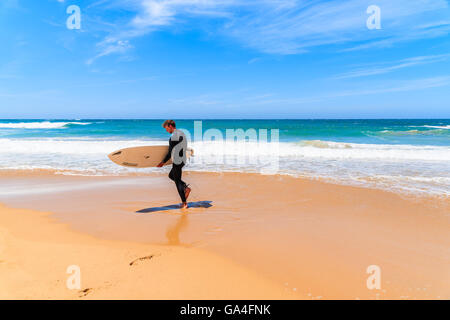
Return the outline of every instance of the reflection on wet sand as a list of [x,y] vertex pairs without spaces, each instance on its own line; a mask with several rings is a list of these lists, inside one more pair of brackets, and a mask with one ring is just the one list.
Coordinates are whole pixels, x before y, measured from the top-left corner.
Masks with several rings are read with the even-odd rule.
[[169,245],[181,245],[180,238],[180,232],[185,229],[188,225],[188,216],[187,214],[183,214],[177,219],[176,223],[168,227],[167,232],[166,230],[166,235],[168,242]]
[[[181,211],[181,215],[174,224],[169,226],[166,231],[166,237],[168,240],[168,245],[181,245],[186,246],[191,245],[186,243],[184,244],[180,242],[180,235],[181,231],[185,230],[188,224],[188,220],[187,216],[189,212],[181,209],[179,204],[175,204],[171,205],[156,207],[151,207],[143,209],[136,211],[136,213],[155,213],[172,210]],[[188,209],[197,208],[209,208],[213,206],[211,201],[198,201],[194,202],[188,202]],[[178,215],[180,213],[174,213]]]

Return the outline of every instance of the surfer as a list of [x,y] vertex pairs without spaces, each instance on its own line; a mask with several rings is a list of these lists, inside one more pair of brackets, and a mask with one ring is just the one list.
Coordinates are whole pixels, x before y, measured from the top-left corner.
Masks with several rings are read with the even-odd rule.
[[187,140],[185,134],[180,130],[176,129],[176,123],[172,120],[166,120],[162,125],[171,136],[169,140],[169,149],[167,154],[161,163],[159,163],[157,167],[162,167],[168,160],[172,158],[173,165],[171,170],[169,174],[169,178],[174,181],[178,192],[182,201],[181,208],[187,208],[187,203],[186,201],[192,189],[182,180],[182,169],[185,164],[186,160],[186,156]]

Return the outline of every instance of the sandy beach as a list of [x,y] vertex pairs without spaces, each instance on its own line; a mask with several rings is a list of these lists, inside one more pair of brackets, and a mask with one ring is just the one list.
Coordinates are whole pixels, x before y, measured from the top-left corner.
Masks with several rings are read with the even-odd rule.
[[[0,299],[11,300],[287,300],[294,313],[304,312],[298,300],[450,300],[450,0],[360,1],[248,1],[188,0],[40,1],[4,0],[0,2],[1,37],[0,74]],[[242,310],[228,313],[222,305],[214,315],[269,315],[266,311]],[[171,315],[200,315],[184,307]]]
[[[186,181],[192,184],[191,208],[185,211],[171,207],[178,202],[176,191],[165,175],[106,177],[89,177],[59,175],[43,172],[13,172],[2,174],[0,206],[0,297],[6,299],[450,299],[450,269],[449,198],[420,198],[371,189],[343,186],[286,176],[232,173],[185,173]],[[373,264],[381,270],[381,289],[367,289],[367,268]],[[66,282],[70,275],[66,271],[70,265],[80,266],[81,288],[68,290]]]

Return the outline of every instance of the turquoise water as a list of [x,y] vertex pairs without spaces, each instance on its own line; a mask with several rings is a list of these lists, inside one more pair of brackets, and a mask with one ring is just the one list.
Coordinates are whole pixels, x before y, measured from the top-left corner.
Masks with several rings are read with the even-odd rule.
[[[203,130],[214,128],[221,130],[224,134],[226,129],[234,129],[241,128],[245,130],[251,128],[280,129],[280,142],[294,142],[304,140],[327,140],[341,142],[385,144],[398,144],[450,146],[450,119],[434,120],[427,120],[421,119],[419,120],[202,120]],[[162,120],[104,120],[95,119],[91,120],[0,120],[0,138],[65,138],[128,139],[149,139],[163,140],[167,139],[167,135],[161,127]],[[177,120],[178,126],[193,132],[194,120]]]
[[[190,142],[196,155],[187,166],[187,170],[221,172],[225,171],[258,172],[266,174],[285,174],[346,184],[374,187],[401,192],[435,194],[442,196],[450,196],[450,119],[421,120],[202,120],[200,135],[194,135],[194,120],[177,120],[177,126],[196,139]],[[143,174],[162,169],[129,169],[118,166],[109,161],[106,155],[121,148],[134,146],[166,144],[169,136],[161,126],[162,120],[106,120],[100,119],[78,120],[14,120],[2,119],[0,123],[0,170],[24,170],[47,169],[63,174],[92,175],[112,175]],[[220,136],[227,137],[227,131],[237,129],[256,133],[255,137],[226,143],[216,139]],[[272,133],[278,130],[279,142],[266,143],[259,129],[268,129],[269,142]]]

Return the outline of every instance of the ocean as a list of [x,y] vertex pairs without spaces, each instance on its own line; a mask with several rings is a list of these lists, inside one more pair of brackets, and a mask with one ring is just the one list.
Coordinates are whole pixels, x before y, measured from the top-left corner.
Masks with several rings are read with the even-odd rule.
[[[197,120],[197,140],[195,135],[194,120],[177,120],[177,127],[186,131],[191,138],[190,145],[194,150],[195,156],[186,167],[186,170],[216,172],[253,172],[265,174],[281,174],[321,180],[339,184],[372,187],[403,193],[433,195],[448,197],[450,193],[450,119],[421,120]],[[162,170],[157,168],[139,169],[126,168],[115,165],[107,158],[107,154],[125,147],[166,144],[169,136],[161,126],[162,120],[106,120],[98,119],[80,120],[15,120],[1,119],[0,124],[0,172],[7,170],[50,170],[59,174],[74,175],[114,175],[147,174]],[[257,135],[242,139],[226,140],[228,131],[239,129]],[[262,160],[269,156],[276,164],[276,170],[264,170],[269,162]],[[263,133],[267,129],[267,140]]]

